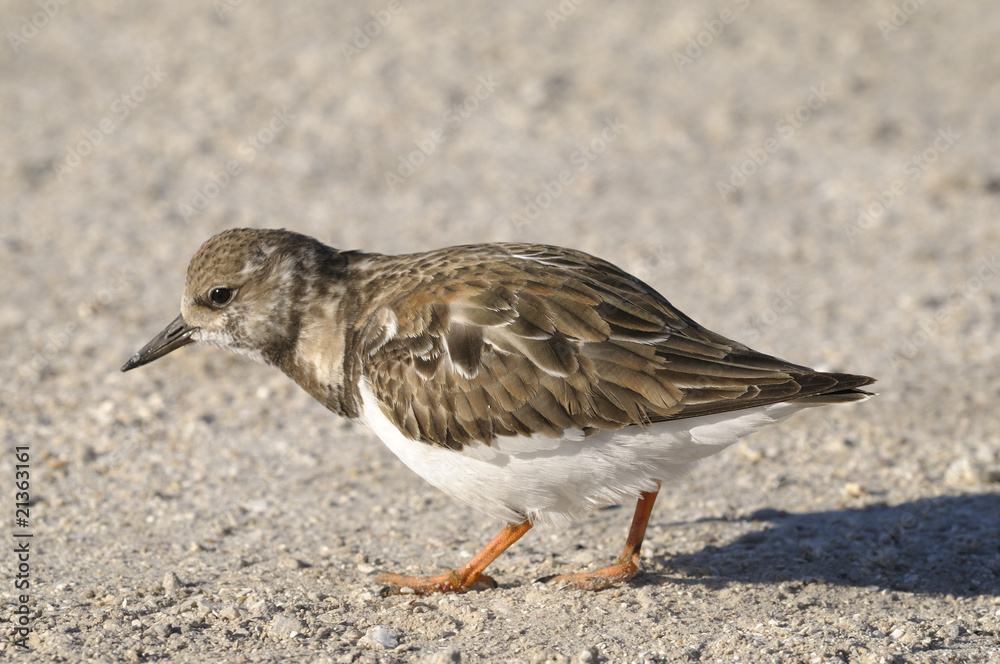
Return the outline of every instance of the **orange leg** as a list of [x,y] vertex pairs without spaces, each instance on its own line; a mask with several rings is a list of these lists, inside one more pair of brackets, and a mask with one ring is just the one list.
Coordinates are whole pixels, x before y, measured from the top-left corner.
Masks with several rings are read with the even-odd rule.
[[450,570],[444,574],[432,577],[416,577],[383,572],[376,577],[376,582],[388,584],[390,593],[398,593],[404,588],[412,589],[415,594],[424,595],[441,592],[464,592],[478,580],[484,581],[492,587],[497,587],[496,582],[490,577],[482,573],[497,557],[518,540],[533,526],[528,520],[519,524],[509,524],[498,535],[467,563],[457,570]]
[[641,545],[644,539],[646,529],[658,491],[643,492],[637,504],[625,546],[616,563],[608,567],[590,572],[550,576],[538,580],[542,582],[563,583],[569,586],[587,590],[601,590],[631,579],[639,570],[639,560]]

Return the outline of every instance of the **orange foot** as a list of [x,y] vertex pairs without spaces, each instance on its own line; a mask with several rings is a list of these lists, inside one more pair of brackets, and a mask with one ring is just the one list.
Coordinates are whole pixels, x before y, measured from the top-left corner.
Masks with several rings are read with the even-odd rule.
[[462,575],[461,571],[450,570],[446,573],[438,576],[422,577],[412,576],[383,572],[377,575],[376,582],[387,585],[386,594],[402,594],[410,591],[417,595],[427,595],[437,593],[457,593],[466,591],[478,582],[486,583],[490,588],[497,588],[498,584],[493,578],[485,574],[472,575],[468,574]]
[[637,551],[630,558],[620,557],[616,563],[608,567],[590,572],[586,572],[548,576],[537,580],[538,583],[548,583],[561,584],[579,589],[596,591],[605,589],[629,580],[642,570],[638,563],[639,555]]
[[625,547],[614,565],[591,572],[549,576],[538,580],[543,583],[559,583],[585,590],[602,590],[632,579],[641,569],[639,562],[640,550],[657,492],[643,492],[637,504]]
[[445,574],[432,577],[416,577],[382,572],[376,578],[376,582],[388,585],[387,594],[399,594],[405,588],[412,589],[414,594],[423,595],[448,592],[464,592],[480,580],[493,588],[497,587],[496,581],[489,576],[483,574],[483,570],[505,550],[524,535],[532,526],[527,520],[519,524],[509,524],[482,550],[467,563],[457,570],[450,570]]

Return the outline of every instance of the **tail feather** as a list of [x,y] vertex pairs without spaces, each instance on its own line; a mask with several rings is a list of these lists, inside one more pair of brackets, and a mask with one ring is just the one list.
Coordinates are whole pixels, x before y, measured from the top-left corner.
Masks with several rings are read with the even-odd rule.
[[[862,401],[874,396],[874,393],[862,390],[858,388],[874,383],[875,379],[867,376],[850,374],[818,372],[793,376],[802,386],[802,396],[789,400],[795,403],[806,405],[821,405]],[[818,389],[809,389],[818,382],[824,382],[828,384]]]
[[715,398],[710,394],[701,401],[690,400],[681,411],[668,417],[652,418],[653,422],[673,419],[681,419],[742,410],[780,403],[786,403],[804,406],[814,406],[862,401],[875,395],[858,388],[874,383],[875,379],[867,376],[839,373],[818,372],[806,370],[784,372],[785,381],[750,385],[745,394],[733,399]]
[[[876,394],[858,388],[874,383],[875,379],[867,376],[837,373],[818,373],[806,375],[811,376],[819,376],[833,381],[832,386],[813,393],[806,393],[801,397],[790,400],[796,404],[809,405],[822,405],[863,401]],[[802,382],[808,382],[805,378],[795,377]]]

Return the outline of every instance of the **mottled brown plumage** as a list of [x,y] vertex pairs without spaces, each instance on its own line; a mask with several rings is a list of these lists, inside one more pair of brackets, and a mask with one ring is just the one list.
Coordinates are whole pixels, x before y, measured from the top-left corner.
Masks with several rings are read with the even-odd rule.
[[407,586],[417,592],[460,591],[482,578],[486,566],[537,522],[566,523],[602,506],[633,496],[639,501],[625,550],[613,566],[596,572],[555,577],[576,587],[598,589],[631,578],[637,571],[639,549],[659,486],[698,460],[803,407],[863,400],[873,379],[858,375],[818,372],[753,350],[699,326],[650,287],[607,262],[574,250],[531,244],[480,244],[398,256],[339,251],[305,236],[281,230],[231,229],[208,240],[190,261],[180,316],[126,363],[123,370],[141,366],[193,341],[211,344],[277,366],[324,405],[342,415],[363,420],[409,467],[449,494],[510,523],[490,545],[459,570],[431,579],[386,574],[379,578],[396,588]]
[[[496,436],[541,434],[558,438],[566,428],[610,430],[807,398],[823,403],[855,401],[868,395],[857,389],[874,381],[868,377],[818,372],[760,353],[697,325],[646,284],[608,263],[579,252],[537,245],[504,243],[453,247],[418,255],[364,257],[361,319],[378,318],[383,322],[358,340],[365,374],[381,402],[392,405],[387,415],[412,439],[456,449],[473,441],[489,444]],[[384,300],[378,294],[389,283],[394,293]],[[396,334],[387,341],[383,332],[391,322]]]

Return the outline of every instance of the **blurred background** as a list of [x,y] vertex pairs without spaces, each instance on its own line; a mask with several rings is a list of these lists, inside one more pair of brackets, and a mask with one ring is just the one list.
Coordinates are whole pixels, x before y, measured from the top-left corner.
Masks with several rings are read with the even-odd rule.
[[[910,538],[910,551],[843,584],[968,596],[982,619],[1000,584],[998,382],[1000,299],[1000,10],[992,3],[721,1],[715,2],[342,2],[254,3],[237,0],[161,3],[6,0],[0,4],[0,264],[3,273],[0,431],[7,446],[32,445],[39,531],[47,532],[42,577],[36,650],[91,646],[86,614],[73,618],[83,633],[63,633],[54,614],[118,606],[127,594],[155,595],[165,570],[233,583],[232,555],[268,567],[284,543],[324,571],[349,562],[351,593],[366,588],[366,557],[416,571],[457,564],[497,527],[424,486],[363,430],[328,414],[275,371],[206,349],[189,349],[125,377],[117,367],[176,315],[188,259],[208,236],[233,226],[286,227],[341,248],[403,254],[452,244],[515,240],[571,246],[603,257],[644,279],[704,326],[800,364],[876,376],[880,396],[860,407],[806,414],[707,463],[659,505],[661,524],[720,516],[746,518],[762,507],[802,512],[908,505],[945,497],[977,497],[978,502],[924,517],[944,530],[959,521],[976,543],[928,562],[928,540]],[[550,550],[596,549],[582,564],[616,555],[625,526],[621,511],[512,555],[513,580],[530,579]],[[836,556],[886,553],[879,540],[900,517],[886,514],[867,523],[871,532],[818,540],[835,586],[858,568]],[[662,570],[674,553],[703,549],[694,532],[687,550],[674,532],[651,536],[648,554]],[[139,656],[160,648],[142,634],[133,634]],[[102,617],[127,633],[134,615]],[[14,459],[5,452],[0,487],[10,482]],[[877,638],[864,652],[892,654]],[[970,621],[962,647],[978,647]],[[722,656],[711,638],[698,653]],[[749,578],[774,570],[763,560]]]

